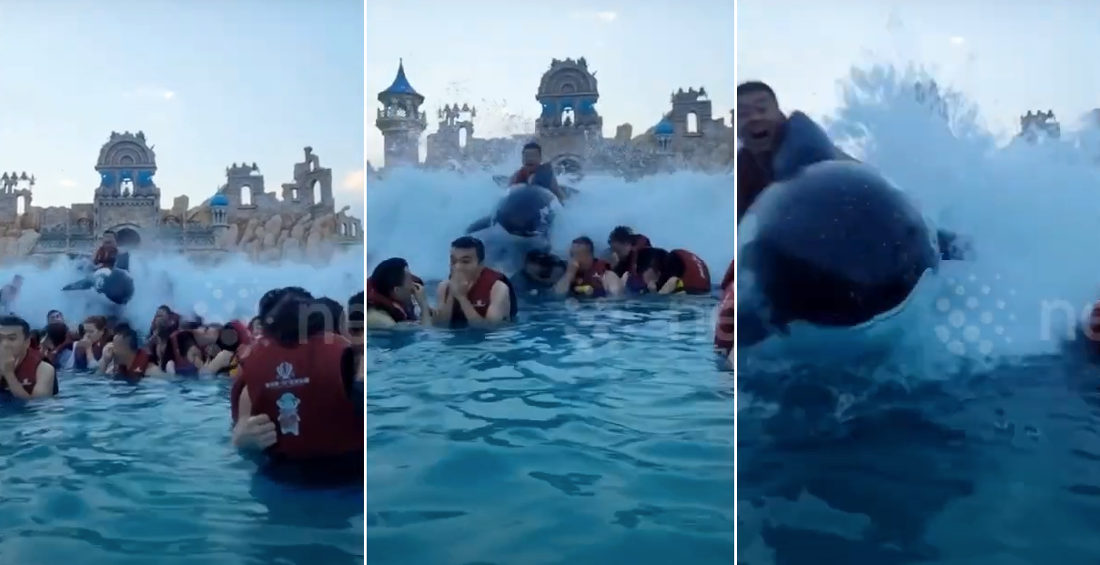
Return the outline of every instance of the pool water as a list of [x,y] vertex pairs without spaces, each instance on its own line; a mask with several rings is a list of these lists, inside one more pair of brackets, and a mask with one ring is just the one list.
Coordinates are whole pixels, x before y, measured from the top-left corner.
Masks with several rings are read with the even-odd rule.
[[230,446],[229,382],[224,379],[147,379],[137,384],[88,375],[59,375],[60,397],[28,404],[13,402],[0,404],[0,563],[21,565],[236,564],[266,565],[300,563],[350,564],[363,562],[363,492],[361,487],[308,490],[274,483],[254,473],[256,466]]
[[659,298],[638,302],[547,303],[522,307],[520,324],[488,332],[428,330],[370,333],[367,343],[368,511],[367,518],[367,559],[373,565],[571,564],[698,565],[731,563],[734,549],[734,388],[732,374],[722,370],[711,347],[716,299],[704,298]]
[[1036,357],[993,370],[933,382],[873,385],[860,374],[824,374],[794,369],[781,374],[741,372],[739,379],[739,562],[748,565],[827,563],[890,565],[924,563],[1009,565],[1038,563],[1095,564],[1100,560],[1100,540],[1095,535],[1100,509],[1100,371],[1066,356]]

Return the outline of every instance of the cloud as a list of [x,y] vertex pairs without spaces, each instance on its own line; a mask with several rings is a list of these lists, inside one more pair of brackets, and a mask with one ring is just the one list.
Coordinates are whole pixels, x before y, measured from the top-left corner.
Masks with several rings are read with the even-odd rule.
[[122,95],[126,98],[153,99],[157,99],[166,101],[170,101],[176,98],[176,92],[169,89],[158,87],[140,87],[134,90],[126,92]]
[[952,45],[959,46],[963,45],[966,41],[965,37],[959,36],[952,36],[949,40]]
[[603,23],[612,23],[617,19],[618,15],[615,11],[606,11],[592,11],[574,12],[570,15],[573,19],[584,20],[592,20]]
[[77,182],[71,179],[61,179],[58,184],[64,188],[74,188],[78,186]]
[[341,184],[341,188],[346,192],[362,194],[365,189],[365,169],[360,169],[346,174]]

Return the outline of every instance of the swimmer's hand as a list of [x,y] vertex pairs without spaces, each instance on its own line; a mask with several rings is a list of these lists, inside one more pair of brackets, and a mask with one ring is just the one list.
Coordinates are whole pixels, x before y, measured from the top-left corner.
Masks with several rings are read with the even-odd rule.
[[466,297],[469,291],[472,286],[472,282],[465,276],[456,272],[452,274],[448,282],[449,288],[453,297]]
[[234,445],[241,448],[259,450],[265,449],[276,443],[277,439],[276,426],[266,414],[252,416],[238,424],[234,432]]
[[414,282],[413,285],[412,297],[417,304],[423,309],[427,307],[428,303],[426,295],[424,290],[423,285]]

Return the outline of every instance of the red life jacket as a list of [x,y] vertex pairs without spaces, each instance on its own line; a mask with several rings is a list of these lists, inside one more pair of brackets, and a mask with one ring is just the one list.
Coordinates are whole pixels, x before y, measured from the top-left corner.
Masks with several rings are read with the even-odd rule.
[[720,287],[724,290],[735,282],[736,268],[735,259],[732,259],[722,280]]
[[151,361],[150,355],[145,348],[138,349],[129,365],[124,365],[120,363],[116,364],[117,376],[125,378],[143,378]]
[[247,392],[252,403],[252,415],[266,414],[277,426],[277,442],[271,449],[272,454],[292,459],[332,456],[362,451],[364,444],[364,417],[347,397],[341,373],[340,358],[350,342],[339,336],[327,333],[311,337],[305,344],[285,347],[264,338],[252,346],[242,359],[240,376],[237,380]]
[[716,320],[714,342],[716,349],[720,350],[724,355],[728,355],[733,347],[736,322],[736,308],[734,288],[731,286],[726,289],[718,308],[718,316]]
[[[588,269],[577,273],[570,288],[571,295],[579,297],[589,297],[596,298],[606,296],[606,290],[603,283],[602,276],[612,267],[605,261],[596,259]],[[585,292],[583,287],[591,287],[591,292]]]
[[525,184],[528,180],[536,171],[540,165],[524,165],[512,176],[510,184]]
[[[502,281],[510,287],[510,283],[504,275],[499,272],[483,266],[480,274],[467,293],[467,298],[480,316],[486,316],[490,304],[491,290],[496,281]],[[459,305],[455,302],[451,320],[451,328],[464,327],[468,322]],[[514,318],[517,306],[514,293],[511,297],[511,305],[510,318]],[[444,291],[444,300],[449,296],[449,287]]]
[[[33,394],[34,389],[37,382],[37,372],[38,366],[46,359],[36,350],[29,347],[21,361],[15,368],[14,373],[27,394]],[[55,395],[56,393],[56,380],[55,382]]]
[[113,268],[117,258],[118,250],[116,246],[110,245],[101,245],[97,250],[93,258],[93,264],[98,265],[105,266],[109,268]]
[[388,297],[376,291],[372,280],[368,277],[367,282],[367,289],[366,304],[368,309],[373,309],[380,310],[387,313],[395,322],[400,322],[413,320],[414,316],[410,313],[406,312],[404,306]]
[[683,285],[683,292],[690,294],[709,294],[711,291],[711,278],[708,267],[702,259],[693,253],[689,251],[681,249],[675,249],[670,252],[679,257],[684,266],[684,273],[680,278]]

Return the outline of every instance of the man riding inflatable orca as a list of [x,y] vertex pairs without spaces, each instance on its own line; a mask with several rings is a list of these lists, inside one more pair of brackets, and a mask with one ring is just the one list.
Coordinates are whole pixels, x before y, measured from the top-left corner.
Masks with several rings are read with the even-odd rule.
[[106,230],[103,235],[100,246],[95,253],[90,266],[94,271],[85,278],[65,286],[62,290],[66,291],[94,289],[97,293],[101,294],[113,303],[119,305],[124,305],[133,297],[134,287],[133,281],[128,271],[129,267],[129,253],[119,251],[114,231]]
[[903,304],[926,271],[937,268],[940,260],[960,259],[958,237],[946,231],[933,235],[920,212],[907,197],[871,167],[861,163],[836,148],[817,124],[799,111],[784,117],[773,90],[762,82],[747,82],[738,86],[738,136],[743,145],[738,154],[737,218],[741,248],[739,255],[740,267],[751,274],[737,292],[738,345],[750,346],[776,333],[785,333],[789,322],[802,321],[821,326],[847,327],[862,324]]
[[473,233],[487,228],[493,225],[498,225],[510,234],[521,237],[546,237],[553,221],[556,206],[555,199],[561,204],[567,196],[566,191],[558,184],[551,163],[543,163],[541,148],[536,142],[530,142],[524,146],[522,151],[523,165],[508,181],[508,193],[498,205],[493,215],[481,219],[474,223],[467,229],[467,233]]

